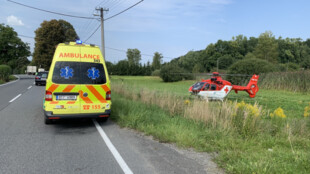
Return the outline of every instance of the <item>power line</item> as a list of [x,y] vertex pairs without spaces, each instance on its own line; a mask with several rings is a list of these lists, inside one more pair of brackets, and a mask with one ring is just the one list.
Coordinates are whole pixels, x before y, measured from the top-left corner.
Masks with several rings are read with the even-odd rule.
[[95,30],[84,42],[88,41],[97,31],[100,27],[101,25],[100,23],[97,28]]
[[[125,52],[125,53],[128,51],[119,49],[108,47],[104,47],[111,50],[113,50],[121,52]],[[148,56],[154,57],[153,56],[155,55],[145,54],[141,53],[141,55]],[[169,57],[163,57],[163,58],[171,60],[175,58]]]
[[[127,53],[126,52],[128,51],[124,50],[115,48],[108,47],[104,47],[111,50]],[[28,36],[19,34],[17,35],[22,37],[36,39],[34,37],[30,36]],[[141,55],[148,56],[155,56],[150,54],[145,54],[141,53]],[[172,60],[173,59],[175,58],[169,57],[165,57],[167,56],[163,57],[163,58]],[[86,43],[86,41],[83,42]],[[86,44],[91,44],[89,43],[88,43]],[[97,46],[102,46],[100,45],[99,45]]]
[[123,13],[131,8],[132,8],[142,2],[144,1],[142,0],[133,5],[118,13],[112,16],[105,19],[103,20],[105,21],[117,16]]
[[25,37],[26,38],[30,38],[34,39],[34,37],[22,35],[18,34],[18,36]]
[[71,17],[77,18],[88,19],[96,19],[98,18],[90,17],[78,16],[72,15],[61,13],[51,11],[38,8],[27,5],[20,3],[10,0],[6,0],[8,1],[22,6],[37,10],[45,12],[59,15]]
[[[105,19],[103,20],[105,21],[117,16],[123,13],[131,8],[132,8],[142,2],[144,0],[142,0],[138,2],[133,5],[118,13],[112,16]],[[91,38],[97,31],[99,29],[100,25],[95,29],[95,30],[85,41],[85,42]]]

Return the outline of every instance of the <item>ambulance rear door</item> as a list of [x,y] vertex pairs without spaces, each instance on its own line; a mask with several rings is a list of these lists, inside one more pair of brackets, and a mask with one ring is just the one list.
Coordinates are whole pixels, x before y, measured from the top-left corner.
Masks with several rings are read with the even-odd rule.
[[73,45],[63,45],[58,47],[55,54],[56,60],[53,65],[54,66],[52,80],[52,84],[50,88],[53,92],[53,102],[50,103],[54,105],[53,114],[78,114],[81,112],[80,103],[81,100],[80,95],[81,88],[80,83],[80,75],[81,77],[80,70],[81,66],[80,65],[80,57],[81,49],[79,45]]
[[98,47],[89,46],[81,47],[81,93],[81,113],[104,113],[108,109],[107,106],[110,107],[106,98],[106,93],[110,90],[107,84],[108,81],[107,72],[104,66],[104,61],[101,53]]

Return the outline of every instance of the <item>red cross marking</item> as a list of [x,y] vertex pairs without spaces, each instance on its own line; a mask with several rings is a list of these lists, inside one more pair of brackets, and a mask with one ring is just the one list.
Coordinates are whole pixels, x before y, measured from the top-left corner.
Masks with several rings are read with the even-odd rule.
[[227,86],[224,90],[227,94],[229,90]]

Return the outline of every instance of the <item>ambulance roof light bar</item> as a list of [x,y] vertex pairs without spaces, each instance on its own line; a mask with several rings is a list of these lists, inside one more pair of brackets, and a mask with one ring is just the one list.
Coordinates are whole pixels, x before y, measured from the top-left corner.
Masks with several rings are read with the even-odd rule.
[[76,40],[76,44],[82,44],[83,43],[82,40]]

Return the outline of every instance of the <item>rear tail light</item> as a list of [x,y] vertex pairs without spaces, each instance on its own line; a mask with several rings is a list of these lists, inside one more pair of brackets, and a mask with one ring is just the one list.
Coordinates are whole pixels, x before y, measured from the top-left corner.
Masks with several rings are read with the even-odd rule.
[[46,101],[52,101],[52,92],[48,91],[46,91],[45,98]]
[[48,119],[60,119],[60,117],[48,117]]
[[106,96],[106,100],[111,100],[111,91],[107,91]]
[[35,79],[41,79],[39,77],[35,77]]

